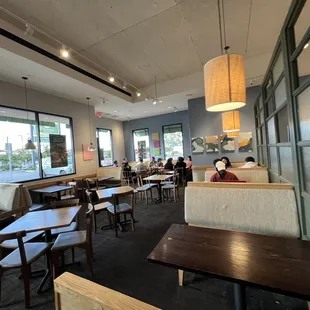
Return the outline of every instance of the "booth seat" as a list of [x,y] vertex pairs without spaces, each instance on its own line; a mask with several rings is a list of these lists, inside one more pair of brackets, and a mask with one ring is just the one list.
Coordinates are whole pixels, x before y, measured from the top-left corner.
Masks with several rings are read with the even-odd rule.
[[67,272],[66,272],[54,280],[55,304],[56,310],[70,310],[68,309],[81,310],[102,309],[117,310],[125,309],[132,310],[158,310],[160,309],[123,294],[88,280]]
[[251,232],[261,234],[296,238],[300,238],[300,230],[297,206],[293,186],[289,184],[265,183],[225,183],[189,182],[185,192],[185,220],[188,224],[193,225],[215,228]]
[[[259,167],[261,168],[232,168],[227,170],[233,173],[237,176],[239,180],[245,181],[251,183],[269,183],[269,179],[268,172],[267,168],[263,168]],[[204,181],[209,182],[210,182],[210,179],[215,172],[215,168],[210,168],[205,171]],[[193,180],[196,181],[196,179]]]
[[99,167],[101,168],[97,168],[97,176],[98,178],[103,177],[113,177],[113,180],[121,180],[122,178],[122,168],[120,167]]

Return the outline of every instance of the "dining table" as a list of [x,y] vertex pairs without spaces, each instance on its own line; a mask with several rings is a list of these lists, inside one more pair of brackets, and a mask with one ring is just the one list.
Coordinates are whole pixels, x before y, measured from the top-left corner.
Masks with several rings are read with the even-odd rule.
[[147,258],[149,262],[159,264],[184,271],[189,271],[222,279],[232,282],[234,286],[234,301],[236,310],[246,310],[245,290],[246,286],[258,288],[310,301],[310,242],[297,239],[262,235],[244,232],[190,226],[182,224],[172,224],[168,230]]
[[51,185],[53,186],[49,186],[35,189],[30,190],[33,192],[41,194],[40,195],[40,201],[44,203],[44,199],[43,198],[45,194],[57,194],[57,200],[61,200],[61,192],[64,191],[72,189],[72,186],[62,185]]
[[173,174],[155,174],[157,175],[153,175],[143,178],[143,181],[146,181],[150,183],[156,183],[158,186],[158,190],[159,198],[154,202],[157,204],[162,202],[162,191],[161,186],[162,188],[162,182],[166,181],[172,178],[173,176]]
[[[41,231],[44,231],[45,235],[45,242],[52,242],[51,234],[51,230],[55,228],[60,228],[69,226],[73,221],[79,212],[82,206],[74,206],[72,207],[67,207],[56,209],[50,209],[41,211],[37,211],[29,212],[12,223],[0,231],[0,234],[6,234],[13,233],[21,231],[26,231],[26,233]],[[47,267],[44,271],[44,275],[42,280],[37,290],[38,293],[41,293],[44,285],[51,274],[50,264],[47,258]],[[33,272],[37,274],[42,272],[42,270]]]

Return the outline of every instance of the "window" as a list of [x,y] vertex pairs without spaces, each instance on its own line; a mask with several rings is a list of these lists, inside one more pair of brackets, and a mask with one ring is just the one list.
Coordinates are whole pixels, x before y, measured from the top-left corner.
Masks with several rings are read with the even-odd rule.
[[134,148],[134,152],[136,161],[138,161],[138,158],[141,157],[144,159],[150,159],[149,137],[149,130],[147,129],[141,129],[137,130],[134,130],[133,132]]
[[166,159],[172,157],[170,158],[176,159],[181,156],[182,158],[183,156],[183,139],[182,124],[176,124],[174,125],[169,125],[163,126],[163,131],[164,147],[165,157]]
[[[34,112],[29,112],[22,110],[4,107],[0,107],[0,182],[20,182],[61,175],[75,173],[74,156],[74,151],[72,137],[72,126],[70,118],[62,117]],[[25,150],[24,146],[29,138],[36,146],[36,150]]]
[[113,159],[112,138],[112,131],[108,129],[104,129],[100,128],[98,129],[97,130],[97,142],[98,148],[99,162],[99,166],[101,167],[113,165]]

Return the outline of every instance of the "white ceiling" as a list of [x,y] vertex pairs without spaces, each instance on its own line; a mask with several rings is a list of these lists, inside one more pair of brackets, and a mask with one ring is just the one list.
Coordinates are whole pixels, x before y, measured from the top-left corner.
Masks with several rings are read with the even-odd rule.
[[[36,89],[83,103],[86,96],[91,96],[97,111],[103,111],[110,118],[124,120],[166,113],[172,110],[168,108],[174,106],[179,110],[187,109],[187,99],[203,96],[203,65],[212,58],[220,54],[217,5],[217,0],[62,0],[0,0],[0,6],[19,16],[101,66],[153,96],[154,90],[153,81],[156,74],[158,82],[158,94],[163,103],[155,106],[149,101],[132,104],[86,84],[15,54],[10,55],[0,50],[0,78],[15,83],[19,83],[21,75],[31,74],[30,86]],[[246,52],[247,33],[251,0],[224,0],[228,44],[232,51],[246,55],[246,77],[249,82],[252,78],[255,84],[259,84],[265,72],[281,28],[289,7],[291,0],[252,0],[251,21],[249,28],[249,38]],[[99,97],[104,97],[108,99],[104,105]],[[24,39],[30,39],[25,35]]]

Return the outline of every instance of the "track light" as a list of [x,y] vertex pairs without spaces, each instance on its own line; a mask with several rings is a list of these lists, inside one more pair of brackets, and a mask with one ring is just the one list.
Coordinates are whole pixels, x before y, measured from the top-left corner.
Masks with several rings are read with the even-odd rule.
[[307,49],[309,47],[309,43],[306,43],[304,47],[304,49]]
[[127,89],[127,85],[124,83],[122,88],[125,89]]
[[69,51],[64,45],[61,50],[61,53],[62,57],[67,58],[68,58],[70,54],[69,55]]
[[157,100],[155,98],[153,101],[153,105],[156,105],[157,104]]
[[149,99],[147,95],[145,99],[147,102]]
[[115,78],[111,75],[109,75],[108,79],[112,84],[115,80]]
[[139,91],[136,92],[137,97],[140,97],[141,96],[141,92]]
[[25,35],[28,36],[26,35],[32,36],[34,32],[34,29],[28,24],[24,25],[26,26],[26,31],[25,29],[24,35]]

